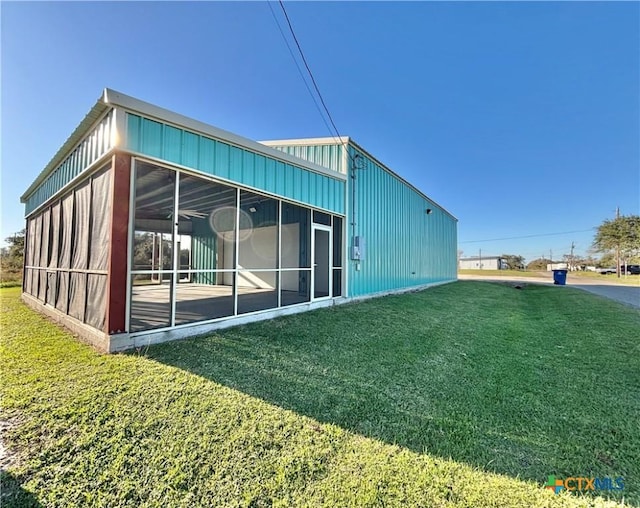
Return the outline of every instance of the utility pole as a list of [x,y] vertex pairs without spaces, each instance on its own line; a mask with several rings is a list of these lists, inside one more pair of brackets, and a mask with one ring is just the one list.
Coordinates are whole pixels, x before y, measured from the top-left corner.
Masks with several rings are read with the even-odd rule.
[[482,269],[482,252],[480,247],[479,252],[479,268]]
[[[619,242],[616,246],[616,274],[619,279],[621,275],[620,270],[620,249]],[[619,208],[619,206],[617,206],[616,211],[616,219],[619,219],[620,215]]]
[[575,246],[575,242],[573,241],[572,240],[571,249],[571,250],[569,262],[569,270],[572,271],[573,269],[574,251]]
[[549,250],[550,254],[550,260],[551,270],[553,270],[553,260],[552,251],[551,249]]

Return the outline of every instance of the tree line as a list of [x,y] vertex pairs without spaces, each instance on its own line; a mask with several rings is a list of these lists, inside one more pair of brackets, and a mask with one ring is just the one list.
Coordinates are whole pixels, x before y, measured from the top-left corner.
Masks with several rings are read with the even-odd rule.
[[[584,256],[577,256],[563,253],[561,261],[570,266],[582,267],[591,266],[605,268],[616,267],[620,274],[620,267],[626,264],[640,264],[640,215],[623,215],[612,219],[607,219],[597,228],[591,250],[592,254],[600,254],[599,259],[592,255]],[[553,260],[543,257],[535,259],[525,265],[523,256],[512,254],[502,254],[501,257],[505,262],[508,268],[512,270],[520,270],[524,269],[534,271],[546,270],[548,264],[556,263],[560,260]],[[462,257],[462,250],[457,254]]]
[[21,282],[24,256],[25,234],[24,229],[5,239],[8,246],[0,249],[0,283]]
[[[602,254],[599,259],[592,257],[570,257],[566,253],[563,257],[563,261],[578,266],[616,267],[620,274],[620,265],[629,264],[640,264],[640,215],[623,215],[612,219],[607,219],[597,228],[593,243],[593,252]],[[8,246],[0,249],[0,283],[17,282],[21,281],[24,255],[25,239],[25,229],[5,239]],[[509,269],[518,270],[544,270],[552,261],[543,257],[534,260],[525,265],[525,257],[514,254],[503,254],[502,257],[505,261]],[[136,242],[135,261],[142,262],[151,258],[152,239],[150,234]],[[181,251],[181,267],[183,262],[187,264],[188,251]],[[459,257],[463,251],[458,251]]]

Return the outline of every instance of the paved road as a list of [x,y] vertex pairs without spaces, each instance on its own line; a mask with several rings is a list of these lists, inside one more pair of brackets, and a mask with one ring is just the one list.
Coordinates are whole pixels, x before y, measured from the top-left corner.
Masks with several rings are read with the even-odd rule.
[[[640,308],[640,286],[633,286],[610,283],[604,283],[600,280],[591,280],[584,278],[569,276],[567,282],[568,286],[576,288],[590,292],[594,294],[608,298],[636,308]],[[552,277],[505,277],[474,275],[459,275],[459,280],[479,280],[503,282],[523,282],[543,284],[553,284]]]
[[600,284],[577,284],[569,282],[570,286],[574,287],[632,306],[640,309],[640,287],[609,284],[610,285]]

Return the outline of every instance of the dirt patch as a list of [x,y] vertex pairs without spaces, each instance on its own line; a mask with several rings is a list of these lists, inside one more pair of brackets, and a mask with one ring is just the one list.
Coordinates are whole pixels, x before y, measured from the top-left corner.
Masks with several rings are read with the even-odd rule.
[[6,435],[14,428],[22,422],[21,417],[15,416],[13,417],[4,417],[0,419],[0,470],[5,471],[9,468],[14,468],[19,465],[19,455],[18,450],[8,449]]
[[514,281],[510,280],[508,281],[504,281],[492,280],[491,283],[497,284],[505,286],[515,288],[513,289],[521,290],[527,287],[529,284],[524,282],[518,281]]

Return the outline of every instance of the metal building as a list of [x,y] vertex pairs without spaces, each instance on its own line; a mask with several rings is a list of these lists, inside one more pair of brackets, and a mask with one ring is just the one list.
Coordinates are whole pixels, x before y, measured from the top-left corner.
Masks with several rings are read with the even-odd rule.
[[475,257],[459,258],[459,269],[470,269],[493,270],[505,270],[509,268],[507,261],[503,258],[498,256],[487,256],[481,257]]
[[108,89],[20,199],[26,206],[27,227],[23,289],[23,301],[60,322],[103,351],[114,351],[189,336],[219,328],[364,298],[456,280],[457,219],[381,163],[349,138],[333,138],[255,142]]

